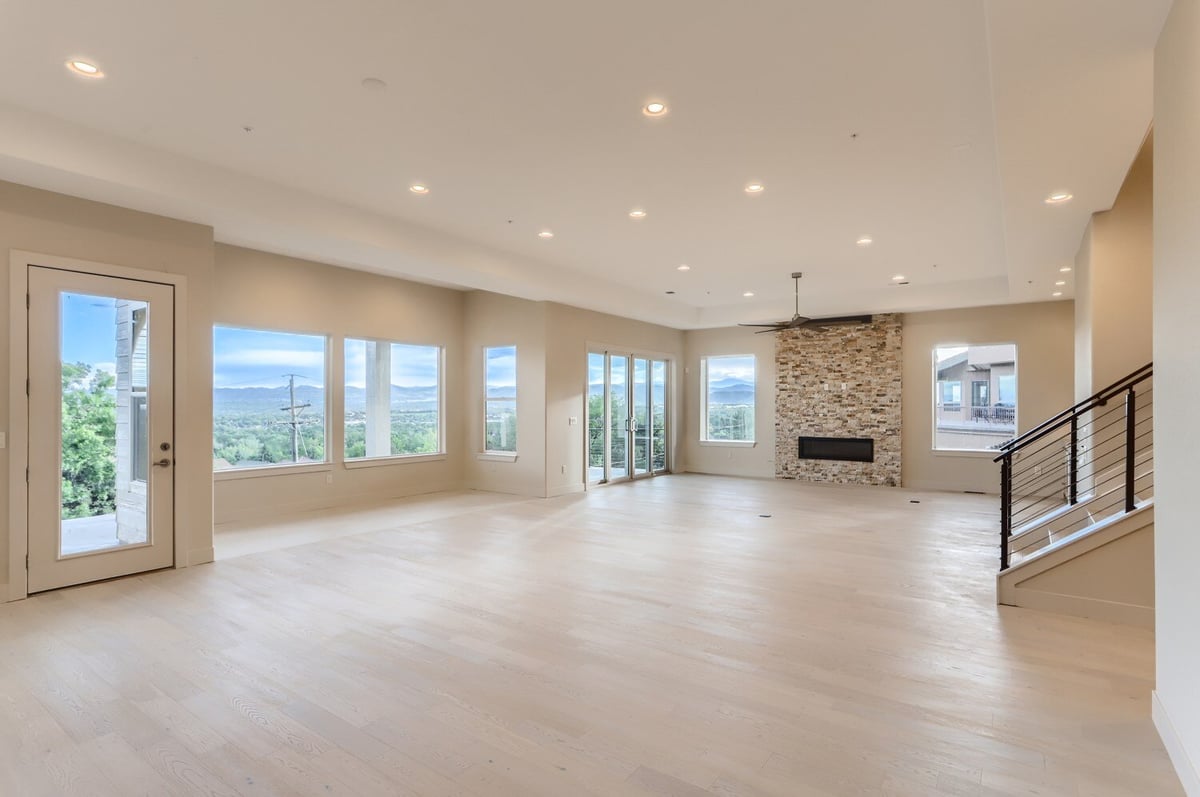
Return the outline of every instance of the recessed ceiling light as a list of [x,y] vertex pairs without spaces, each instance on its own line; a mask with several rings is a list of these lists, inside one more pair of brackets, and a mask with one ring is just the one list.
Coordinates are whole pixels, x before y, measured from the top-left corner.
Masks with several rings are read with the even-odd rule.
[[873,242],[873,237],[866,235],[857,238],[856,244],[861,247],[866,247],[870,246]]
[[1044,201],[1046,204],[1055,205],[1067,203],[1073,199],[1073,194],[1066,191],[1060,191],[1049,194]]
[[1054,297],[1061,297],[1063,294],[1063,292],[1059,291],[1052,293],[1053,298]]
[[643,114],[650,117],[657,117],[665,115],[667,113],[668,109],[664,102],[655,100],[648,103],[643,107]]
[[73,59],[66,62],[66,66],[72,71],[82,76],[92,78],[100,78],[105,75],[96,65],[87,61]]
[[1062,273],[1068,273],[1072,271],[1072,267],[1068,266],[1058,269]]
[[689,271],[691,267],[686,264],[682,264],[676,267],[678,271],[684,272]]
[[629,217],[636,219],[640,219],[646,217],[647,214],[645,210],[640,208],[629,211]]
[[547,230],[543,230],[538,233],[538,237],[544,239],[549,239],[554,237],[554,232]]
[[754,292],[750,291],[747,291],[743,293],[743,297],[749,298],[755,296]]
[[760,183],[750,183],[744,189],[746,193],[751,194],[757,194],[762,192],[765,190],[765,186]]
[[387,88],[387,83],[381,79],[373,77],[366,77],[361,82],[361,87],[370,91],[381,91]]
[[906,280],[906,277],[903,275],[899,275],[899,274],[892,277],[893,282],[894,281],[899,282]]
[[1057,286],[1065,286],[1066,282],[1061,280],[1060,281],[1056,281],[1055,284]]
[[428,194],[430,190],[428,186],[423,184],[418,183],[410,185],[409,190],[413,193],[423,195]]

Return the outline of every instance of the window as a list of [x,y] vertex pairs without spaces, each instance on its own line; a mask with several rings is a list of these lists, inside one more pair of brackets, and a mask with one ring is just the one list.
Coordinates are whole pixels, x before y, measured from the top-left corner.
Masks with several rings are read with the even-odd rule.
[[516,346],[503,346],[484,348],[485,368],[485,452],[517,452],[516,372]]
[[753,355],[707,357],[701,360],[701,387],[702,399],[701,439],[705,441],[750,442],[755,440],[754,414],[755,410],[755,359]]
[[[936,450],[992,451],[1016,435],[1016,346],[1011,344],[941,346],[934,350],[935,416],[933,445]],[[964,382],[970,383],[970,406],[962,404],[962,386]]]
[[148,395],[148,307],[143,303],[131,310],[130,319],[130,420],[129,442],[131,447],[130,458],[131,467],[130,478],[136,482],[146,482],[148,478],[148,462],[149,448],[147,399]]
[[972,383],[972,407],[987,407],[989,404],[989,389],[990,385],[988,381],[973,380]]
[[215,471],[327,462],[326,401],[326,336],[263,331],[219,326],[214,328],[214,368],[213,451]]
[[944,405],[961,405],[961,382],[939,382],[940,396],[940,402]]
[[344,418],[345,430],[344,453],[346,459],[356,459],[436,454],[443,452],[440,422],[440,381],[441,351],[439,347],[347,338],[345,342]]

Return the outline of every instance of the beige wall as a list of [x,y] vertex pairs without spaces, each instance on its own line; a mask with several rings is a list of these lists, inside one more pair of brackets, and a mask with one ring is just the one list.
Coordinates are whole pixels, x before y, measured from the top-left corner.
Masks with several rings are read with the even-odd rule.
[[[401,496],[458,488],[463,482],[463,428],[457,421],[462,384],[463,292],[219,244],[215,254],[215,281],[214,324],[330,336],[327,376],[328,448],[333,463],[322,471],[268,475],[246,471],[239,474],[219,473],[214,477],[216,522],[273,516],[291,511],[350,504],[356,501]],[[343,380],[343,350],[346,336],[444,347],[444,376],[446,457],[439,461],[415,461],[348,469],[342,465],[344,442],[342,391],[332,388]]]
[[1092,285],[1091,279],[1093,239],[1095,219],[1089,221],[1074,262],[1073,278],[1075,282],[1074,317],[1075,363],[1075,401],[1082,401],[1093,394],[1092,342],[1093,302],[1091,297]]
[[[583,491],[585,482],[585,468],[587,352],[606,350],[658,355],[672,362],[674,372],[682,359],[683,333],[677,330],[553,303],[536,302],[484,292],[466,294],[466,368],[465,389],[461,403],[467,428],[465,482],[470,488],[541,497]],[[512,344],[518,347],[518,457],[513,463],[481,457],[483,433],[483,347]],[[673,375],[669,400],[674,418],[682,415],[682,397]],[[677,426],[669,443],[669,459],[676,464],[679,455]]]
[[1197,521],[1196,486],[1200,481],[1200,426],[1195,415],[1196,397],[1200,394],[1200,345],[1197,341],[1197,300],[1200,295],[1200,222],[1200,0],[1176,0],[1160,39],[1156,53],[1155,94],[1156,140],[1153,296],[1155,309],[1154,328],[1156,460],[1156,563],[1157,648],[1156,723],[1191,794],[1200,795],[1200,581],[1200,525]]
[[[466,293],[464,304],[464,390],[457,400],[465,436],[462,443],[465,483],[468,488],[537,497],[546,495],[546,304],[480,291]],[[483,453],[484,429],[484,347],[517,346],[517,457],[515,461],[488,460]]]
[[[689,472],[770,478],[775,476],[775,387],[776,383],[775,338],[774,333],[756,334],[751,329],[733,327],[690,331],[685,333],[685,370],[682,376],[686,415],[681,430],[683,437],[682,449],[686,468]],[[751,354],[756,357],[755,442],[754,447],[734,447],[700,442],[700,361],[705,356]]]
[[[0,417],[9,418],[9,251],[22,250],[131,268],[182,275],[187,279],[186,337],[176,345],[187,365],[182,380],[187,416],[203,419],[211,417],[211,340],[213,273],[212,228],[173,220],[11,184],[0,182],[0,251],[3,255],[4,278],[0,280],[0,307],[5,315],[0,327]],[[176,553],[179,560],[194,564],[212,559],[211,429],[206,422],[180,424],[176,437],[176,510],[186,550]],[[0,450],[0,507],[9,508],[8,465],[11,449]],[[0,547],[0,580],[9,581],[7,533]]]
[[[587,355],[589,351],[608,351],[659,356],[669,361],[668,411],[668,461],[672,470],[680,470],[680,441],[683,431],[678,420],[684,415],[680,375],[684,349],[684,333],[678,330],[550,302],[546,307],[546,403],[545,407],[546,473],[545,494],[552,496],[582,490],[585,482]],[[572,417],[578,420],[573,426],[569,421]]]
[[1010,343],[1017,344],[1018,396],[1018,434],[1029,429],[1073,404],[1074,316],[1071,302],[1051,302],[905,314],[903,320],[903,486],[915,489],[999,491],[999,468],[988,454],[933,452],[933,393],[932,352],[938,345]]
[[1076,259],[1076,399],[1085,398],[1149,362],[1152,356],[1153,164],[1153,137],[1149,136],[1135,160],[1111,210],[1094,214]]

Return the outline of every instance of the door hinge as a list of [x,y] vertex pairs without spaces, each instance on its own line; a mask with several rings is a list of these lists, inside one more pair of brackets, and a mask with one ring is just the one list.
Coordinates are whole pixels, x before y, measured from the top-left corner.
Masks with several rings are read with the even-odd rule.
[[29,292],[26,295],[26,308],[29,309],[31,305],[30,296]]
[[27,484],[29,480],[29,469],[27,466],[26,471],[25,477]]
[[30,394],[30,381],[27,377],[26,384],[26,392],[27,398]]

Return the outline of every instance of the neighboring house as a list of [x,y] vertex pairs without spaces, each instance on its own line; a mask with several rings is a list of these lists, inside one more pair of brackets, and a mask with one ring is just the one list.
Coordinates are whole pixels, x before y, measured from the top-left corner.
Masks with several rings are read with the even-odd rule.
[[1016,435],[1016,350],[1014,345],[984,345],[939,349],[936,376],[936,434],[938,448],[991,449]]

